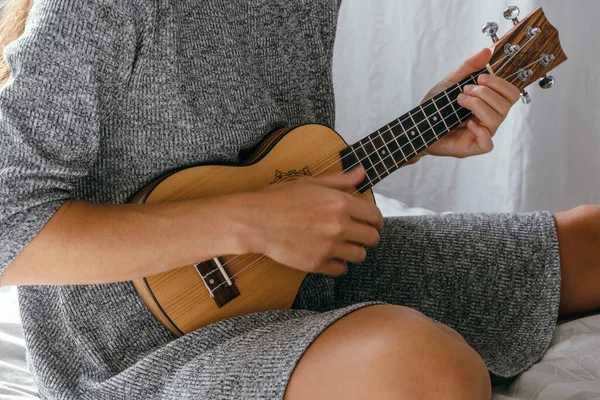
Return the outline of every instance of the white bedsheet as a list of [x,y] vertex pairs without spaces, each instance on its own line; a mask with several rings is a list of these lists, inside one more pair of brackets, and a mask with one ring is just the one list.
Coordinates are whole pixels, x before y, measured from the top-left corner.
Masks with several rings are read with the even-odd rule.
[[[555,333],[551,348],[540,362],[520,376],[514,384],[507,388],[495,388],[493,400],[535,400],[539,399],[550,400],[583,400],[600,399],[600,314],[566,323],[558,327]],[[34,383],[26,368],[24,343],[18,316],[16,294],[14,289],[0,288],[0,399],[27,399],[36,398],[36,391]],[[385,216],[434,214],[427,210],[408,207],[401,202],[376,195],[378,204]]]

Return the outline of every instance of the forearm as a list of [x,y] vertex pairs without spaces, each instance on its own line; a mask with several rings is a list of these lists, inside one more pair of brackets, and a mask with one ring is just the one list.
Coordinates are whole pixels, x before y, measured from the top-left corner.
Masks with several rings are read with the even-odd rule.
[[227,208],[233,198],[219,198],[160,204],[101,205],[78,201],[65,203],[38,234],[10,265],[0,280],[0,285],[50,285],[95,284],[124,281],[152,275],[236,251],[238,239],[234,231],[234,225],[227,217]]

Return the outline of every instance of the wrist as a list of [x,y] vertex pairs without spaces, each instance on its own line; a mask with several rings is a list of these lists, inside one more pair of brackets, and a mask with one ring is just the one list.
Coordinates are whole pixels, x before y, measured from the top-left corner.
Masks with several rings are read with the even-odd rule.
[[220,214],[224,216],[224,221],[223,225],[226,231],[227,239],[227,250],[226,254],[238,254],[261,253],[260,240],[257,236],[256,216],[253,211],[256,209],[257,198],[257,194],[248,192],[229,195],[217,200],[224,208],[224,212]]

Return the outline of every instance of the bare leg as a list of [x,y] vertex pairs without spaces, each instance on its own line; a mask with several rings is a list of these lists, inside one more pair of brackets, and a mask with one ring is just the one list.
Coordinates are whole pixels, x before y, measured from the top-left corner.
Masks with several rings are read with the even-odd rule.
[[[398,306],[376,306],[363,309],[346,316],[326,330],[309,348],[300,361],[290,380],[286,395],[286,400],[343,398],[348,399],[377,398],[389,399],[408,398],[490,399],[489,376],[484,363],[476,352],[453,329],[434,323],[416,311]],[[600,206],[585,206],[554,215],[558,235],[561,269],[560,315],[565,316],[600,309]]]
[[570,211],[555,214],[559,243],[559,247],[561,262],[561,291],[560,312],[561,316],[565,316],[600,309],[600,206],[582,206]]
[[416,311],[401,306],[372,306],[357,311],[341,319],[321,334],[302,357],[291,377],[286,394],[286,400],[353,399],[483,399],[488,400],[491,396],[490,380],[485,364],[481,358],[464,340],[458,333],[447,327],[435,323]]

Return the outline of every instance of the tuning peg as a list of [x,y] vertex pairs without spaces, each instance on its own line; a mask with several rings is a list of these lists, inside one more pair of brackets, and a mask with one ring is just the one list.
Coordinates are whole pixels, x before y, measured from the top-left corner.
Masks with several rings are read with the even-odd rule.
[[542,57],[540,62],[542,66],[546,67],[547,66],[552,62],[555,60],[555,56],[552,54],[550,55],[542,54]]
[[510,20],[516,25],[520,22],[518,18],[520,14],[520,9],[516,6],[510,6],[504,11],[504,15],[505,19]]
[[525,70],[523,69],[519,71],[517,77],[520,81],[525,82],[533,75],[533,71],[531,69]]
[[528,27],[526,33],[528,38],[530,38],[530,39],[536,36],[542,32],[540,28],[536,27],[530,27],[532,26]]
[[526,90],[523,90],[521,93],[521,98],[524,104],[528,105],[528,104],[532,103],[532,100],[529,94]]
[[553,87],[555,83],[555,81],[554,77],[545,75],[544,77],[540,79],[539,84],[542,89],[549,89]]
[[483,27],[482,31],[484,35],[489,36],[491,37],[494,43],[498,41],[499,39],[497,35],[498,29],[499,29],[499,25],[495,22],[489,22]]

